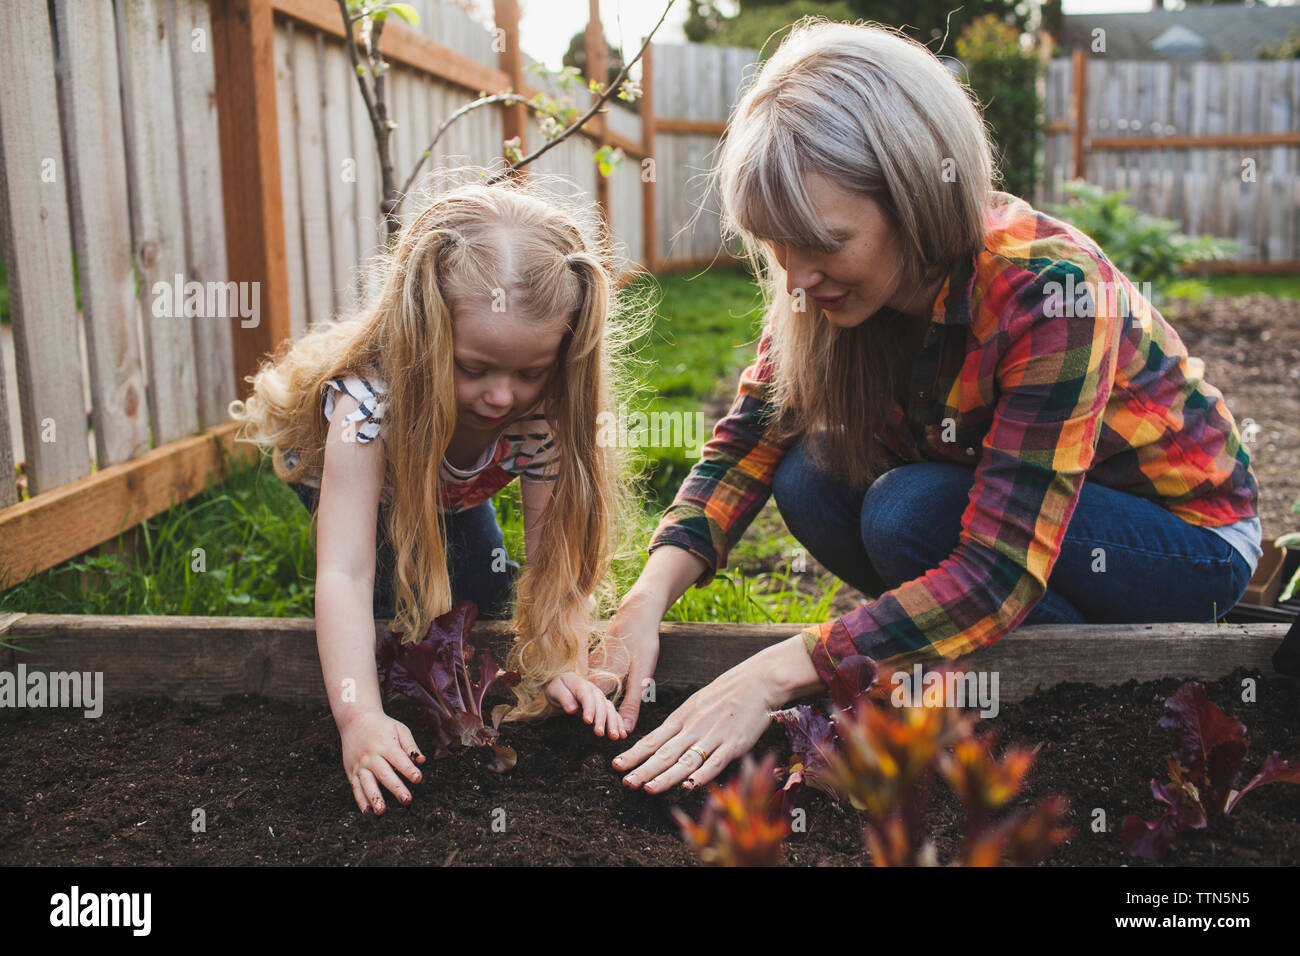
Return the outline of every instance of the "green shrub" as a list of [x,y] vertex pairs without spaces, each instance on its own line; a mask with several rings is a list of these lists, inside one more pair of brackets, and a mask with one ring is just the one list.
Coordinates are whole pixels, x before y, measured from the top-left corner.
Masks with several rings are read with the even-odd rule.
[[1300,59],[1300,28],[1292,28],[1287,34],[1285,38],[1281,40],[1275,45],[1260,45],[1256,51],[1256,58],[1264,60],[1277,60]]
[[967,71],[967,81],[979,98],[985,120],[992,129],[996,162],[1002,174],[1002,187],[1006,192],[1031,199],[1039,171],[1039,159],[1044,123],[1037,84],[1042,65],[1036,51],[1020,44],[1020,31],[1002,22],[995,14],[988,14],[969,23],[956,40],[955,50]]
[[1067,205],[1047,207],[1050,213],[1078,228],[1097,244],[1110,262],[1134,283],[1150,282],[1156,300],[1162,299],[1174,284],[1183,279],[1182,266],[1193,261],[1231,258],[1245,249],[1238,241],[1205,235],[1193,237],[1180,233],[1178,222],[1145,214],[1124,202],[1128,194],[1122,191],[1104,193],[1100,188],[1082,181],[1072,181],[1063,187],[1071,199]]

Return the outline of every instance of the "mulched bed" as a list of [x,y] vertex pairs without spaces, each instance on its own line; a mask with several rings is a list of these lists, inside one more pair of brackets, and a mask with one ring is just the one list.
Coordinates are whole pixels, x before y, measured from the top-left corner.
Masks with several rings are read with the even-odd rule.
[[1258,508],[1265,540],[1300,529],[1300,519],[1290,509],[1300,495],[1300,301],[1260,295],[1231,298],[1208,297],[1197,303],[1176,300],[1160,311],[1176,329],[1191,355],[1205,361],[1205,379],[1220,391],[1239,426],[1249,417],[1259,427],[1247,445],[1259,485]]
[[[342,775],[339,738],[327,708],[232,696],[217,710],[163,700],[137,700],[111,706],[95,721],[64,710],[0,710],[0,860],[7,864],[65,865],[450,864],[685,864],[693,862],[670,815],[675,804],[697,816],[704,795],[682,793],[657,797],[624,789],[608,761],[630,743],[610,744],[565,718],[508,730],[507,739],[521,754],[517,768],[505,775],[490,773],[476,753],[428,763],[409,808],[385,794],[388,810],[379,818],[359,814]],[[1052,857],[1050,865],[1143,865],[1123,855],[1118,834],[1125,813],[1156,816],[1148,779],[1163,774],[1170,736],[1158,727],[1164,700],[1181,682],[1168,680],[1108,688],[1062,684],[1017,705],[1005,704],[995,721],[1003,740],[1042,745],[1025,800],[1056,791],[1069,797],[1076,836]],[[1233,817],[1190,837],[1166,862],[1182,865],[1284,865],[1300,859],[1300,787],[1277,783],[1247,795]],[[1241,703],[1241,673],[1207,686],[1212,700],[1247,724],[1252,743],[1245,770],[1251,776],[1273,748],[1293,762],[1300,758],[1294,729],[1300,725],[1300,699],[1295,682],[1271,675],[1258,678],[1257,703]],[[866,860],[854,814],[805,789],[808,830],[789,844],[788,861],[796,865],[857,865]],[[942,861],[950,857],[960,836],[957,809],[951,800],[937,800],[931,817]],[[685,695],[663,690],[637,730],[651,730]],[[423,747],[429,739],[413,706],[396,700],[389,711],[410,726]],[[773,728],[757,749],[786,751],[783,732]],[[1088,827],[1095,807],[1105,808],[1109,833],[1094,833]],[[206,810],[206,833],[191,832],[192,811]],[[496,808],[505,810],[505,833],[491,828]]]

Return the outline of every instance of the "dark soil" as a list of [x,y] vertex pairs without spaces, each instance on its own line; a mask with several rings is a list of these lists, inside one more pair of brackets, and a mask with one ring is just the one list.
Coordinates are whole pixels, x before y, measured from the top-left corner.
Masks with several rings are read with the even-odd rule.
[[[1300,496],[1300,301],[1260,295],[1233,298],[1208,297],[1197,303],[1174,301],[1162,310],[1187,347],[1189,355],[1205,361],[1205,379],[1222,393],[1247,445],[1259,486],[1257,506],[1265,541],[1300,528],[1300,518],[1291,509]],[[1257,428],[1242,428],[1245,419],[1251,419]]]
[[[507,730],[507,739],[521,755],[516,769],[502,776],[489,772],[477,753],[429,762],[409,808],[385,794],[388,810],[378,818],[359,814],[342,774],[339,739],[328,711],[250,697],[229,697],[218,711],[162,700],[138,700],[110,707],[95,721],[61,710],[0,711],[0,862],[7,864],[221,864],[567,864],[662,865],[693,862],[670,814],[674,805],[698,815],[704,794],[653,796],[624,789],[608,761],[629,744],[604,742],[568,718]],[[1052,791],[1068,796],[1076,835],[1047,862],[1053,865],[1141,865],[1123,854],[1118,834],[1126,813],[1156,816],[1148,780],[1163,773],[1169,737],[1157,724],[1176,680],[1109,688],[1065,684],[1003,709],[994,721],[1002,740],[1042,745],[1021,806]],[[1233,816],[1191,836],[1166,862],[1182,865],[1272,866],[1300,860],[1300,786],[1277,783],[1248,794]],[[1245,769],[1252,776],[1271,749],[1296,761],[1300,700],[1295,683],[1270,675],[1258,679],[1256,703],[1241,703],[1241,674],[1209,685],[1210,698],[1247,725],[1252,743]],[[855,814],[810,790],[803,792],[809,830],[789,843],[788,861],[797,865],[855,865],[865,861]],[[951,858],[960,835],[958,807],[941,787],[931,817],[941,861]],[[637,730],[651,730],[685,695],[662,692]],[[429,740],[412,705],[401,699],[389,711],[410,726],[423,747]],[[782,732],[773,728],[757,748],[787,753]],[[1106,833],[1091,831],[1094,807],[1106,810]],[[206,832],[192,833],[193,810],[206,811]],[[493,832],[493,810],[505,810],[505,832]]]

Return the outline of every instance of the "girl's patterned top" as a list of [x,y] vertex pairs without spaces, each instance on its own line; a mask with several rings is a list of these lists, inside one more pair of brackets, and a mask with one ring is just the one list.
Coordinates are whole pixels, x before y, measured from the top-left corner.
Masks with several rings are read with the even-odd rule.
[[[903,405],[895,402],[881,436],[896,464],[926,460],[962,463],[975,469],[958,548],[938,567],[831,622],[805,629],[805,642],[820,677],[828,683],[844,657],[867,651],[885,668],[910,668],[914,662],[956,658],[996,641],[1021,623],[1045,590],[1085,479],[1156,501],[1190,524],[1215,529],[1256,520],[1257,479],[1222,394],[1202,378],[1204,362],[1189,355],[1175,331],[1086,235],[1009,195],[994,193],[985,248],[953,268],[933,307],[929,336],[914,362]],[[768,327],[760,337],[756,362],[742,374],[737,397],[666,511],[647,550],[673,544],[708,562],[696,586],[707,585],[769,496],[773,474],[792,442],[767,437],[771,333]]]
[[[506,424],[494,443],[488,446],[474,465],[466,469],[458,468],[443,458],[441,465],[441,486],[440,507],[445,512],[460,512],[481,504],[517,477],[527,481],[554,481],[558,462],[553,435],[542,414],[528,414]],[[323,412],[328,420],[332,420],[336,392],[346,393],[359,401],[359,407],[346,419],[357,424],[356,437],[359,442],[368,443],[378,437],[384,438],[382,426],[387,386],[381,378],[370,376],[341,376],[330,380],[322,390]],[[292,468],[299,458],[295,450],[285,454],[285,464]],[[319,474],[305,478],[303,483],[319,488]]]

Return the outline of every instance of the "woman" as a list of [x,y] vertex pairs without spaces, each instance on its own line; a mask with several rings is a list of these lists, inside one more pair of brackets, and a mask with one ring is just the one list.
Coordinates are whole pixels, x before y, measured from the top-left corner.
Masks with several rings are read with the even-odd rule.
[[627,672],[629,693],[621,711],[630,730],[641,703],[637,690],[654,672],[662,614],[691,584],[706,585],[771,493],[794,536],[832,572],[877,600],[763,650],[717,678],[613,763],[629,786],[654,791],[706,783],[755,744],[774,710],[827,684],[844,657],[866,653],[889,672],[973,652],[1024,624],[1213,620],[1237,603],[1261,554],[1255,478],[1231,414],[1172,328],[1084,234],[991,187],[993,169],[985,127],[967,91],[927,49],[894,33],[871,27],[801,21],[737,104],[717,169],[725,230],[740,237],[763,278],[768,310],[755,364],[743,373],[737,398],[652,536],[649,561],[610,625],[627,652],[614,669]]

